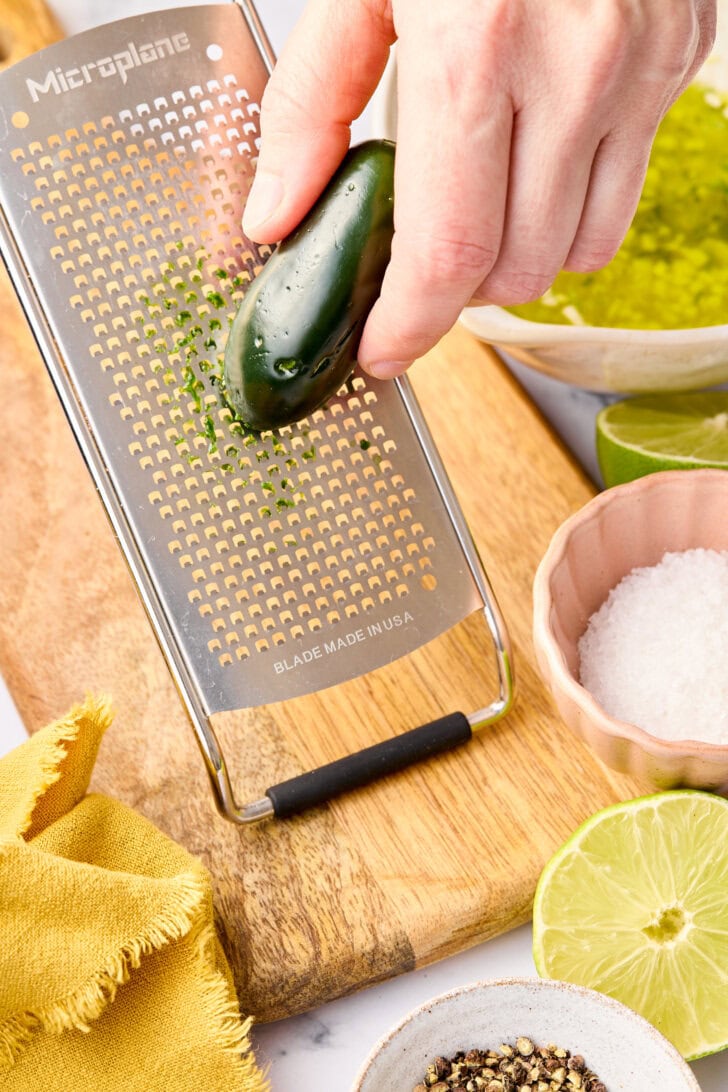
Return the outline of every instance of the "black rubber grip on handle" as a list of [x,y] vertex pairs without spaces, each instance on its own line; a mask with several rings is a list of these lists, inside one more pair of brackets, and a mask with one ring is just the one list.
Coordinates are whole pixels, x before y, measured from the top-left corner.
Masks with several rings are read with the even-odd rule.
[[363,786],[424,759],[454,748],[468,741],[472,736],[472,729],[466,716],[458,711],[321,767],[290,779],[268,789],[265,795],[271,800],[276,817],[285,818],[321,804],[347,791]]

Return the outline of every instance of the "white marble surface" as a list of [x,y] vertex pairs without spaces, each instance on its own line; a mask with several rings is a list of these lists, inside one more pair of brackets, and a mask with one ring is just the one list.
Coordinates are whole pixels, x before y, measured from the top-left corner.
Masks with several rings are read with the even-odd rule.
[[[525,926],[455,957],[326,1005],[310,1013],[275,1024],[255,1029],[254,1042],[260,1063],[269,1066],[274,1092],[348,1092],[357,1070],[376,1040],[411,1009],[434,995],[464,983],[481,979],[535,973],[530,951],[530,926]],[[586,466],[587,471],[598,481],[592,440],[593,417],[602,403],[600,397],[576,391],[516,366],[515,371]],[[157,8],[175,6],[171,0],[107,0],[102,12],[97,0],[50,0],[69,34],[100,22]],[[303,7],[303,0],[258,0],[258,10],[277,51]],[[694,1070],[704,1092],[728,1092],[728,1053],[694,1063]],[[23,725],[0,679],[0,754],[24,739]],[[366,113],[357,125],[356,136],[366,136],[370,119]],[[665,1092],[661,1090],[639,1089],[632,1092]],[[381,1092],[409,1092],[385,1089]]]

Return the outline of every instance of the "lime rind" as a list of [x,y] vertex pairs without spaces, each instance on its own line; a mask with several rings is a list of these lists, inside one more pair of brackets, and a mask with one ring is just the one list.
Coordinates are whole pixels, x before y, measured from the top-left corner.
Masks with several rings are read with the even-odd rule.
[[[533,958],[539,974],[593,988],[617,998],[652,1022],[690,1061],[726,1048],[728,1038],[728,800],[700,790],[683,789],[653,794],[606,807],[585,821],[546,864],[537,886],[533,909]],[[661,911],[674,906],[674,921]]]
[[652,472],[669,469],[688,469],[709,467],[728,470],[728,390],[645,395],[613,403],[600,411],[596,421],[596,437],[597,455],[605,484],[609,486],[622,483]]

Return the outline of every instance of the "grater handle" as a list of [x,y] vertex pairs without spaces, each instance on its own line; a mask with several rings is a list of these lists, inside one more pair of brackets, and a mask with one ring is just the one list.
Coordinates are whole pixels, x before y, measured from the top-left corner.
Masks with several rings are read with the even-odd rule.
[[276,818],[285,818],[326,802],[336,796],[374,781],[424,759],[454,748],[468,741],[472,736],[471,722],[463,713],[455,712],[323,766],[280,783],[268,789],[265,794],[271,802]]

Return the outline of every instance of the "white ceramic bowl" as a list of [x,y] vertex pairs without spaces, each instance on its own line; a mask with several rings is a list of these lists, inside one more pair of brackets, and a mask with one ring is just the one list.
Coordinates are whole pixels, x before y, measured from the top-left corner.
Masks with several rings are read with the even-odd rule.
[[516,978],[475,983],[442,995],[414,1010],[375,1046],[352,1086],[352,1092],[411,1092],[424,1075],[428,1064],[438,1056],[451,1057],[460,1050],[498,1048],[502,1042],[513,1044],[518,1036],[527,1036],[538,1046],[552,1043],[584,1057],[587,1066],[599,1076],[609,1092],[700,1092],[696,1079],[676,1049],[652,1025],[624,1005],[598,992],[551,980]]
[[[699,389],[728,382],[728,325],[678,330],[640,330],[536,323],[520,318],[497,306],[473,306],[465,309],[460,316],[461,323],[480,339],[503,349],[511,356],[540,372],[581,388],[609,392],[633,393],[637,392]],[[728,92],[728,0],[719,0],[718,34],[714,50],[698,76],[699,81]],[[391,61],[374,101],[373,120],[375,135],[395,139],[397,122],[396,97],[396,64]]]
[[[579,681],[578,643],[592,614],[604,603],[611,589],[634,568],[659,564],[665,552],[700,548],[728,551],[728,470],[702,469],[654,473],[602,492],[562,524],[553,537],[535,575],[533,590],[533,639],[538,666],[565,723],[588,743],[605,764],[643,779],[660,789],[681,786],[718,790],[728,786],[728,745],[690,740],[662,740],[636,726],[609,716]],[[700,650],[686,646],[684,653],[687,658],[700,655]]]
[[460,317],[461,323],[480,339],[503,349],[514,358],[538,371],[572,385],[595,391],[631,393],[701,389],[728,381],[728,325],[678,330],[639,330],[558,325],[529,322],[493,305],[465,308]]

